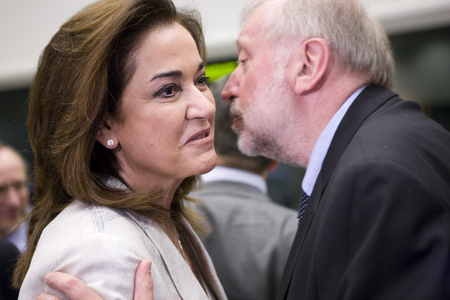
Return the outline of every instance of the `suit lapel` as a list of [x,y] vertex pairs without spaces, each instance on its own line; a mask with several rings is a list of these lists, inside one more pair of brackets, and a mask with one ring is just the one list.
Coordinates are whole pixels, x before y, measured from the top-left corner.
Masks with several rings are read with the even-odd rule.
[[356,98],[354,102],[348,110],[337,129],[323,163],[311,196],[309,206],[306,210],[306,214],[309,216],[308,223],[312,221],[316,209],[319,204],[326,187],[342,155],[359,128],[369,116],[373,113],[389,100],[397,95],[390,91],[379,87],[371,86],[364,89],[362,93]]
[[365,88],[355,100],[348,110],[337,129],[323,163],[312,193],[296,235],[282,278],[277,299],[285,299],[287,294],[292,276],[296,268],[297,262],[303,243],[311,225],[316,210],[320,202],[326,187],[340,158],[360,126],[368,117],[390,99],[396,96],[396,94],[383,88],[374,86],[370,86]]

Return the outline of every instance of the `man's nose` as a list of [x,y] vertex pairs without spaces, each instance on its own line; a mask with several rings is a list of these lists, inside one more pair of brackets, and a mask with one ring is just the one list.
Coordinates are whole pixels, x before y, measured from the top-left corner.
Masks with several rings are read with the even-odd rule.
[[236,69],[230,76],[225,86],[222,91],[221,95],[224,100],[228,102],[232,102],[235,98],[239,96],[239,90],[238,73],[238,69]]
[[16,189],[14,186],[10,186],[5,192],[5,194],[3,196],[3,201],[7,207],[12,208],[19,208],[21,205],[22,199],[21,194],[21,190]]

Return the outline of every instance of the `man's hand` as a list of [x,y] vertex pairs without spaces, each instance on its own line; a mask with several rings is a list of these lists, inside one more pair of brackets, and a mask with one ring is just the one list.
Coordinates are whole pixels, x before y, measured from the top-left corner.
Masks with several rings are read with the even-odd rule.
[[[70,300],[82,300],[87,299],[98,300],[102,300],[102,298],[77,277],[61,272],[50,272],[45,277],[45,283],[52,288],[64,293]],[[151,260],[144,260],[140,262],[135,274],[135,285],[134,300],[153,300],[153,285],[151,277]],[[41,294],[35,300],[62,300],[58,297],[46,294]]]

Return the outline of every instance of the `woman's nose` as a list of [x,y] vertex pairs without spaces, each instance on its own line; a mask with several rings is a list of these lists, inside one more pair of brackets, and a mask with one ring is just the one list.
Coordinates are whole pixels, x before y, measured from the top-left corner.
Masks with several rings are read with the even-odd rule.
[[186,114],[187,119],[193,119],[197,118],[210,119],[215,116],[215,102],[212,93],[208,90],[200,93],[200,91],[194,95],[188,108],[187,115]]

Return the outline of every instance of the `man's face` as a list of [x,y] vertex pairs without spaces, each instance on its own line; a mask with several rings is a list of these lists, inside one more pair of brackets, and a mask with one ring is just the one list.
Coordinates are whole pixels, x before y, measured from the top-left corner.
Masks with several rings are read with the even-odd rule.
[[26,208],[29,202],[29,193],[27,181],[27,176],[25,166],[22,160],[15,152],[8,148],[4,147],[0,149],[0,237],[6,236],[8,230],[19,223],[20,219],[24,216]]
[[251,156],[262,155],[279,161],[292,163],[290,156],[290,133],[287,127],[297,122],[289,112],[292,104],[292,93],[293,89],[287,79],[286,68],[286,60],[277,59],[275,54],[280,50],[275,47],[266,39],[261,31],[262,23],[265,14],[262,8],[263,4],[252,13],[246,22],[238,38],[237,46],[239,57],[239,65],[230,77],[222,93],[222,97],[227,101],[231,102],[231,112],[234,117],[233,128],[239,136],[239,149],[244,153]]

